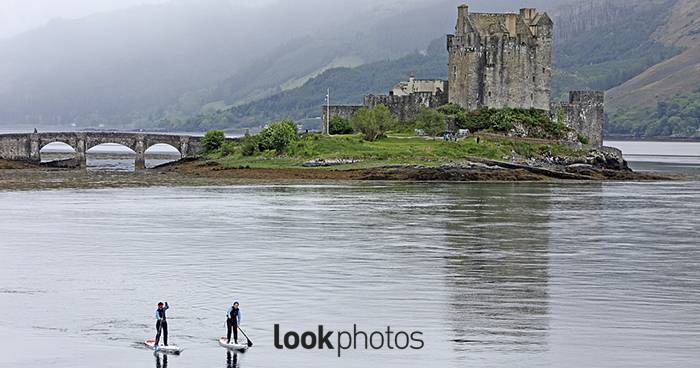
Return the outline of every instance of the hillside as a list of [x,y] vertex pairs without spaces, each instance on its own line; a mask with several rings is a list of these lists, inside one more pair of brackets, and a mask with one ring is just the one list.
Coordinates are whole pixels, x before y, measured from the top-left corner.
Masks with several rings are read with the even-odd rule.
[[679,93],[686,93],[694,91],[700,84],[700,2],[693,0],[679,0],[671,9],[671,15],[667,22],[656,30],[651,36],[654,40],[668,47],[684,49],[684,51],[673,57],[652,67],[621,85],[610,90],[608,95],[611,111],[628,106],[639,106],[648,107],[655,106],[658,100],[663,100],[665,95],[669,97]]
[[653,36],[657,29],[667,23],[671,12],[670,8],[677,0],[638,0],[632,1],[590,0],[573,4],[557,9],[554,13],[556,34],[554,62],[556,70],[553,85],[553,94],[562,98],[565,91],[581,89],[607,90],[620,85],[640,74],[652,66],[679,54],[682,50],[674,45],[662,43]]
[[[567,90],[586,89],[607,89],[617,86],[638,75],[653,65],[673,57],[682,51],[681,47],[663,44],[653,37],[657,29],[666,23],[670,15],[669,5],[672,0],[643,0],[621,3],[608,0],[593,0],[589,2],[571,4],[553,11],[556,24],[554,95],[563,97]],[[447,58],[444,37],[432,42],[427,55],[414,54],[404,58],[379,62],[352,69],[344,68],[329,70],[300,88],[288,90],[267,98],[220,112],[208,114],[192,119],[161,121],[161,127],[169,126],[204,129],[211,126],[246,126],[263,124],[268,121],[284,117],[299,119],[316,117],[327,88],[331,88],[333,103],[361,103],[363,94],[374,93],[386,93],[393,85],[414,71],[419,78],[445,78]]]
[[328,70],[310,80],[302,86],[256,101],[220,111],[186,119],[172,118],[159,121],[157,127],[165,129],[196,130],[205,130],[214,128],[255,127],[272,120],[287,118],[299,120],[320,117],[320,107],[323,103],[327,87],[331,89],[332,104],[360,104],[364,95],[385,93],[399,81],[407,78],[409,74],[414,73],[424,78],[446,78],[447,54],[444,47],[445,39],[441,38],[432,42],[426,51],[412,53],[399,59],[375,62],[354,68],[336,68]]

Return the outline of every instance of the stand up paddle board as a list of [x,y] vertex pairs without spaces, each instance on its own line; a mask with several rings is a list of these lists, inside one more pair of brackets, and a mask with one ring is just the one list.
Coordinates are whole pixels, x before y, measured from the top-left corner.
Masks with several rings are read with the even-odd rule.
[[144,341],[144,344],[151,349],[155,351],[166,353],[177,354],[179,354],[182,350],[180,347],[176,346],[165,346],[159,345],[157,348],[155,345],[155,340],[153,339],[149,339]]
[[219,345],[230,350],[233,350],[244,351],[248,349],[248,345],[246,344],[242,344],[230,343],[229,345],[227,338],[222,336],[219,340]]

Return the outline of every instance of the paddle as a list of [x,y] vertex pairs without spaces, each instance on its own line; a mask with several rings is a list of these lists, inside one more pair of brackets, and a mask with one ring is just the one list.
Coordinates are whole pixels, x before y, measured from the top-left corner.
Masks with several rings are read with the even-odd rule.
[[243,334],[246,338],[247,339],[247,343],[248,347],[252,347],[253,345],[252,341],[249,338],[245,333],[239,326],[238,328]]

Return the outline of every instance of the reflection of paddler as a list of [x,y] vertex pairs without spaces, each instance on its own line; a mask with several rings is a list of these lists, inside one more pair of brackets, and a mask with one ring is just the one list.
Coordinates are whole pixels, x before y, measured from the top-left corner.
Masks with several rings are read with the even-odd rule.
[[229,350],[227,352],[227,358],[226,362],[227,364],[227,368],[238,368],[238,354]]
[[167,368],[168,366],[168,355],[162,355],[162,362],[161,359],[161,355],[156,353],[155,352],[154,355],[156,359],[156,368]]

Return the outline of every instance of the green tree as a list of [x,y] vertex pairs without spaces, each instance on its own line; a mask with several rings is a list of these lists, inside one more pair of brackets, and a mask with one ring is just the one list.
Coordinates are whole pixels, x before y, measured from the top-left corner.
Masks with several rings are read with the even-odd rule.
[[338,116],[334,116],[330,121],[330,128],[329,130],[331,135],[338,134],[352,134],[354,131],[351,124],[349,120]]
[[362,134],[364,139],[368,141],[375,141],[384,137],[386,132],[391,129],[396,125],[396,121],[387,107],[383,105],[379,105],[373,108],[362,108],[355,113],[350,120],[353,128]]
[[205,150],[209,152],[217,150],[224,144],[225,140],[225,135],[223,131],[219,130],[209,130],[204,136],[202,140],[203,145]]
[[427,134],[433,138],[447,130],[447,125],[446,118],[444,114],[436,110],[428,108],[423,108],[419,113],[416,118],[416,127],[423,130]]
[[286,120],[274,122],[260,132],[258,139],[260,150],[264,151],[267,150],[274,150],[279,154],[283,153],[289,144],[298,139],[298,133],[296,124],[292,121]]

